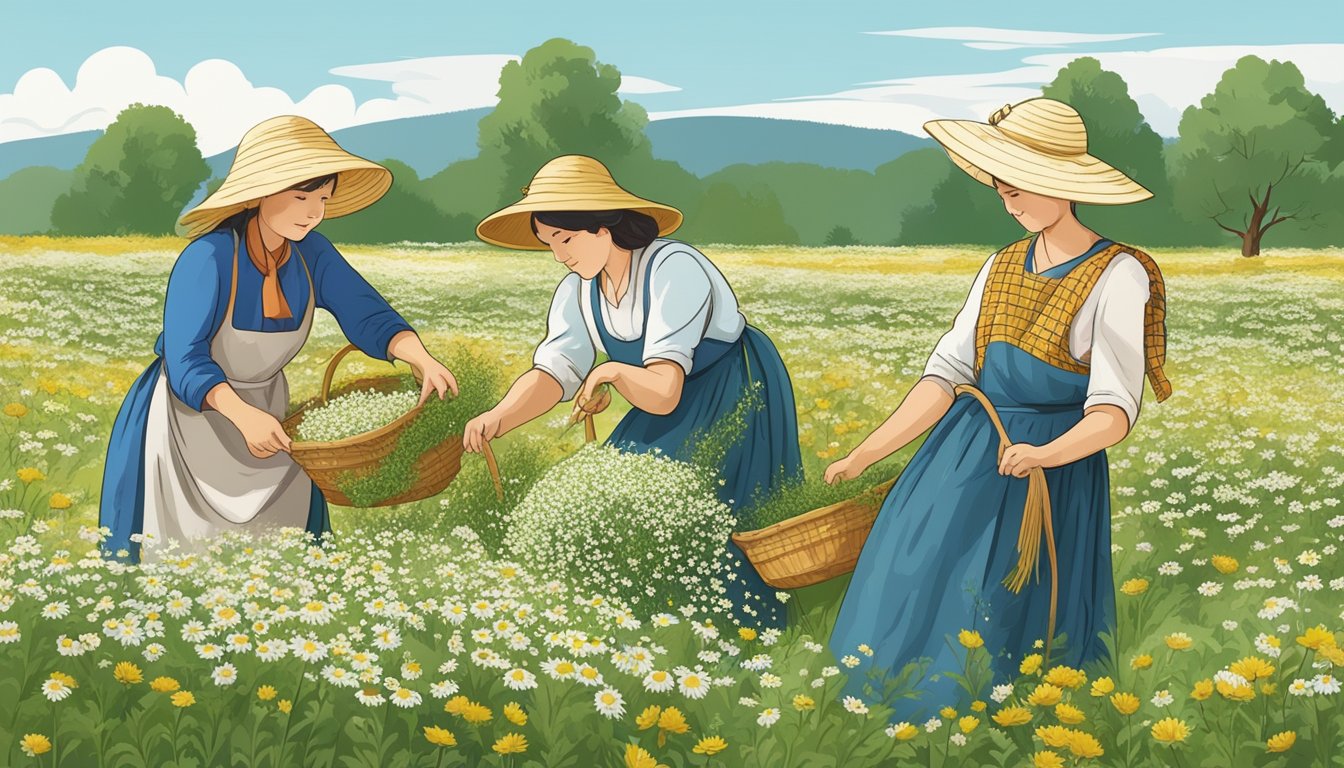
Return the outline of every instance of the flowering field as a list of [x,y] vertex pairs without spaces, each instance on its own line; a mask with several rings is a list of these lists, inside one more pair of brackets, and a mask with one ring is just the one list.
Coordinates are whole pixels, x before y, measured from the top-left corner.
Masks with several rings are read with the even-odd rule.
[[[779,596],[791,613],[789,630],[756,632],[716,618],[707,592],[685,584],[683,601],[639,599],[635,575],[660,573],[657,561],[622,564],[597,542],[587,579],[582,547],[568,546],[566,563],[538,562],[537,524],[564,526],[558,512],[527,493],[549,487],[545,468],[579,448],[581,431],[562,432],[564,408],[496,443],[508,493],[497,504],[480,459],[465,456],[461,477],[441,497],[388,510],[333,509],[334,544],[318,549],[296,531],[263,539],[222,539],[204,553],[160,549],[157,562],[137,568],[97,556],[97,502],[107,436],[124,392],[150,360],[168,270],[181,243],[173,240],[0,240],[0,764],[131,766],[679,766],[1059,765],[1344,766],[1343,613],[1344,417],[1337,405],[1344,373],[1344,252],[1278,252],[1253,261],[1222,251],[1157,252],[1169,282],[1169,372],[1177,392],[1163,405],[1147,400],[1132,436],[1111,451],[1119,625],[1110,664],[1089,669],[1046,668],[1029,655],[1017,680],[986,680],[976,626],[951,639],[966,655],[967,692],[960,702],[931,702],[928,720],[893,724],[882,701],[837,697],[863,647],[832,656],[825,640],[845,579]],[[851,447],[894,408],[963,298],[985,249],[705,249],[732,281],[748,317],[778,343],[794,381],[809,474]],[[504,254],[477,246],[407,247],[350,251],[349,258],[420,331],[430,349],[488,351],[510,377],[528,366],[560,268],[542,254]],[[345,343],[333,319],[322,314],[308,345],[287,371],[295,398],[315,394],[325,360]],[[392,370],[367,359],[342,367],[351,377]],[[643,555],[679,550],[650,529]],[[597,420],[602,435],[620,418],[620,403]],[[572,489],[576,517],[588,514],[581,483]],[[525,536],[511,526],[516,510],[535,522]],[[888,475],[910,458],[908,448],[884,463]],[[917,680],[902,680],[893,695],[917,693]]]

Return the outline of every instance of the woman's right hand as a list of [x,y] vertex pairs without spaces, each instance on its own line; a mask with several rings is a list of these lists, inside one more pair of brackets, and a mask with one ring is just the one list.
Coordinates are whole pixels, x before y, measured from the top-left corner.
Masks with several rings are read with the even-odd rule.
[[234,423],[242,434],[249,450],[255,457],[263,459],[268,458],[282,451],[289,452],[291,448],[291,440],[278,419],[266,411],[249,406],[240,413]]
[[492,409],[481,414],[467,422],[464,428],[463,439],[464,451],[478,453],[483,451],[485,443],[501,434],[502,417],[496,414]]
[[825,471],[825,482],[832,485],[840,481],[850,480],[858,477],[868,468],[869,464],[864,462],[853,453],[830,464]]

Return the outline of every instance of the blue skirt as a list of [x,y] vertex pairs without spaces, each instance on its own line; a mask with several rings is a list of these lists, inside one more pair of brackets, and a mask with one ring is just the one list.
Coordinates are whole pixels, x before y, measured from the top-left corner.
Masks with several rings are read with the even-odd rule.
[[[845,693],[870,702],[884,698],[880,683],[865,691],[871,673],[894,677],[908,662],[927,660],[927,678],[918,684],[922,697],[893,699],[894,719],[917,722],[966,697],[954,680],[941,673],[962,671],[965,651],[956,638],[962,628],[980,631],[992,660],[995,683],[1015,678],[1020,661],[1047,632],[1050,600],[1049,561],[1043,543],[1038,582],[1034,575],[1016,595],[1001,584],[1017,563],[1016,543],[1027,492],[1028,479],[997,474],[998,436],[982,405],[970,396],[960,396],[932,430],[885,499],[859,559],[830,638],[835,657],[857,656],[861,664],[850,671]],[[1059,567],[1056,635],[1051,662],[1079,667],[1106,654],[1099,632],[1114,631],[1115,606],[1111,566],[1108,467],[1104,451],[1046,472]],[[1055,368],[1006,343],[989,346],[979,386],[993,402],[1012,441],[1041,445],[1058,437],[1080,421],[1088,376]],[[861,643],[872,647],[871,658],[856,650]]]
[[[625,451],[644,452],[655,450],[685,462],[694,459],[704,436],[740,416],[745,422],[738,424],[734,438],[716,452],[718,468],[725,484],[718,488],[719,497],[738,513],[802,475],[802,465],[793,392],[787,371],[774,343],[762,332],[748,324],[736,345],[707,369],[686,378],[679,403],[671,413],[660,416],[636,409],[628,411],[606,442]],[[776,590],[765,584],[742,552],[731,540],[728,545],[736,578],[727,582],[728,595],[736,608],[745,602],[747,593],[764,597],[751,603],[760,607],[757,617],[737,617],[745,623],[766,627],[783,627],[784,611],[774,596]],[[759,384],[757,408],[740,408],[753,381]]]

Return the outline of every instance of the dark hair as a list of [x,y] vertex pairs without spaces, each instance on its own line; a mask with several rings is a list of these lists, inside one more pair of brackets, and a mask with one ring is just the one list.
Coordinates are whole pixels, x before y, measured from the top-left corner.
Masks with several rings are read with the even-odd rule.
[[[232,229],[242,238],[248,221],[258,211],[254,206],[243,210],[225,219],[215,227],[215,231]],[[333,185],[332,192],[334,196],[339,179],[337,174],[330,174],[325,176],[314,178],[288,188],[283,191],[294,190],[309,192],[317,190],[329,182]]]
[[594,234],[604,227],[608,229],[615,244],[626,251],[647,247],[659,234],[658,222],[651,216],[631,209],[601,211],[549,211],[532,213],[531,225],[534,235],[538,234],[537,224],[573,231],[583,230]]

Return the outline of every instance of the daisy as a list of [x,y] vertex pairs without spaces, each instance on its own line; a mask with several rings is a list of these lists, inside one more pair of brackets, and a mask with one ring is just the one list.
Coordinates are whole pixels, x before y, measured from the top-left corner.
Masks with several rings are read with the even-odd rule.
[[770,707],[763,710],[759,715],[757,719],[758,725],[768,728],[774,725],[781,718],[781,712],[778,708]]
[[220,658],[223,654],[223,648],[214,644],[207,643],[197,645],[195,650],[200,658],[210,660]]
[[213,671],[212,678],[216,685],[222,686],[234,684],[237,680],[237,669],[230,663],[226,663],[216,667]]
[[250,637],[245,634],[238,633],[229,635],[227,639],[227,645],[230,651],[236,653],[246,652],[252,648]]
[[604,716],[610,718],[620,718],[624,713],[623,698],[619,692],[609,687],[598,692],[595,696],[594,700],[597,711]]
[[1338,678],[1328,675],[1323,674],[1316,677],[1312,681],[1312,688],[1317,693],[1328,695],[1338,693],[1341,689],[1341,684]]
[[58,702],[63,700],[69,696],[72,692],[72,686],[68,684],[64,678],[58,678],[55,674],[44,683],[41,690],[44,696],[53,702]]
[[573,678],[577,674],[577,670],[573,662],[563,659],[557,659],[549,658],[541,666],[542,670],[551,677],[557,680],[561,680]]
[[708,692],[710,683],[701,675],[685,668],[677,677],[677,682],[680,693],[690,699],[703,699]]
[[420,693],[411,689],[402,687],[397,689],[391,696],[391,703],[401,708],[412,708],[419,705],[422,701],[422,697]]
[[166,647],[159,643],[150,643],[143,651],[144,658],[148,661],[153,662],[158,660],[166,654]]
[[46,604],[42,611],[42,616],[47,619],[54,620],[65,618],[69,613],[69,604],[63,601],[59,601]]
[[441,699],[450,697],[458,692],[459,686],[454,682],[450,680],[444,680],[430,685],[430,692],[433,697]]
[[1295,679],[1288,687],[1289,692],[1296,696],[1312,697],[1315,693],[1313,682],[1301,679]]
[[255,649],[256,656],[263,661],[269,662],[276,661],[284,657],[287,649],[285,643],[279,640],[264,640],[258,642]]
[[596,687],[604,684],[603,675],[594,667],[585,663],[578,668],[577,673],[577,680],[584,685],[590,687]]
[[0,644],[11,644],[21,641],[21,634],[17,623],[12,621],[0,622]]
[[361,688],[354,693],[356,699],[361,703],[370,707],[378,706],[384,703],[386,700],[378,689],[374,688]]
[[847,711],[856,714],[866,714],[869,712],[867,705],[857,698],[852,696],[846,696],[844,700],[844,706]]
[[322,671],[323,677],[331,684],[341,687],[357,687],[359,682],[351,671],[344,668],[333,665],[327,665]]
[[306,662],[319,661],[327,656],[327,648],[322,642],[310,639],[305,639],[297,638],[291,642],[290,646],[295,656]]
[[181,632],[181,636],[184,641],[196,643],[203,639],[206,635],[205,628],[200,622],[194,621],[190,621],[183,625]]
[[[78,656],[82,654],[84,649],[78,640],[70,638],[62,633],[57,640],[57,650],[60,655],[65,656]],[[0,625],[0,632],[4,628]]]
[[1154,695],[1151,700],[1154,705],[1158,707],[1165,707],[1173,703],[1174,697],[1170,694],[1168,690],[1158,690]]
[[643,684],[645,689],[651,692],[660,693],[669,691],[676,685],[676,681],[668,672],[661,670],[654,670],[644,677]]
[[519,691],[533,689],[537,687],[536,678],[534,674],[527,670],[522,668],[514,668],[504,675],[504,682],[506,686],[512,690]]

